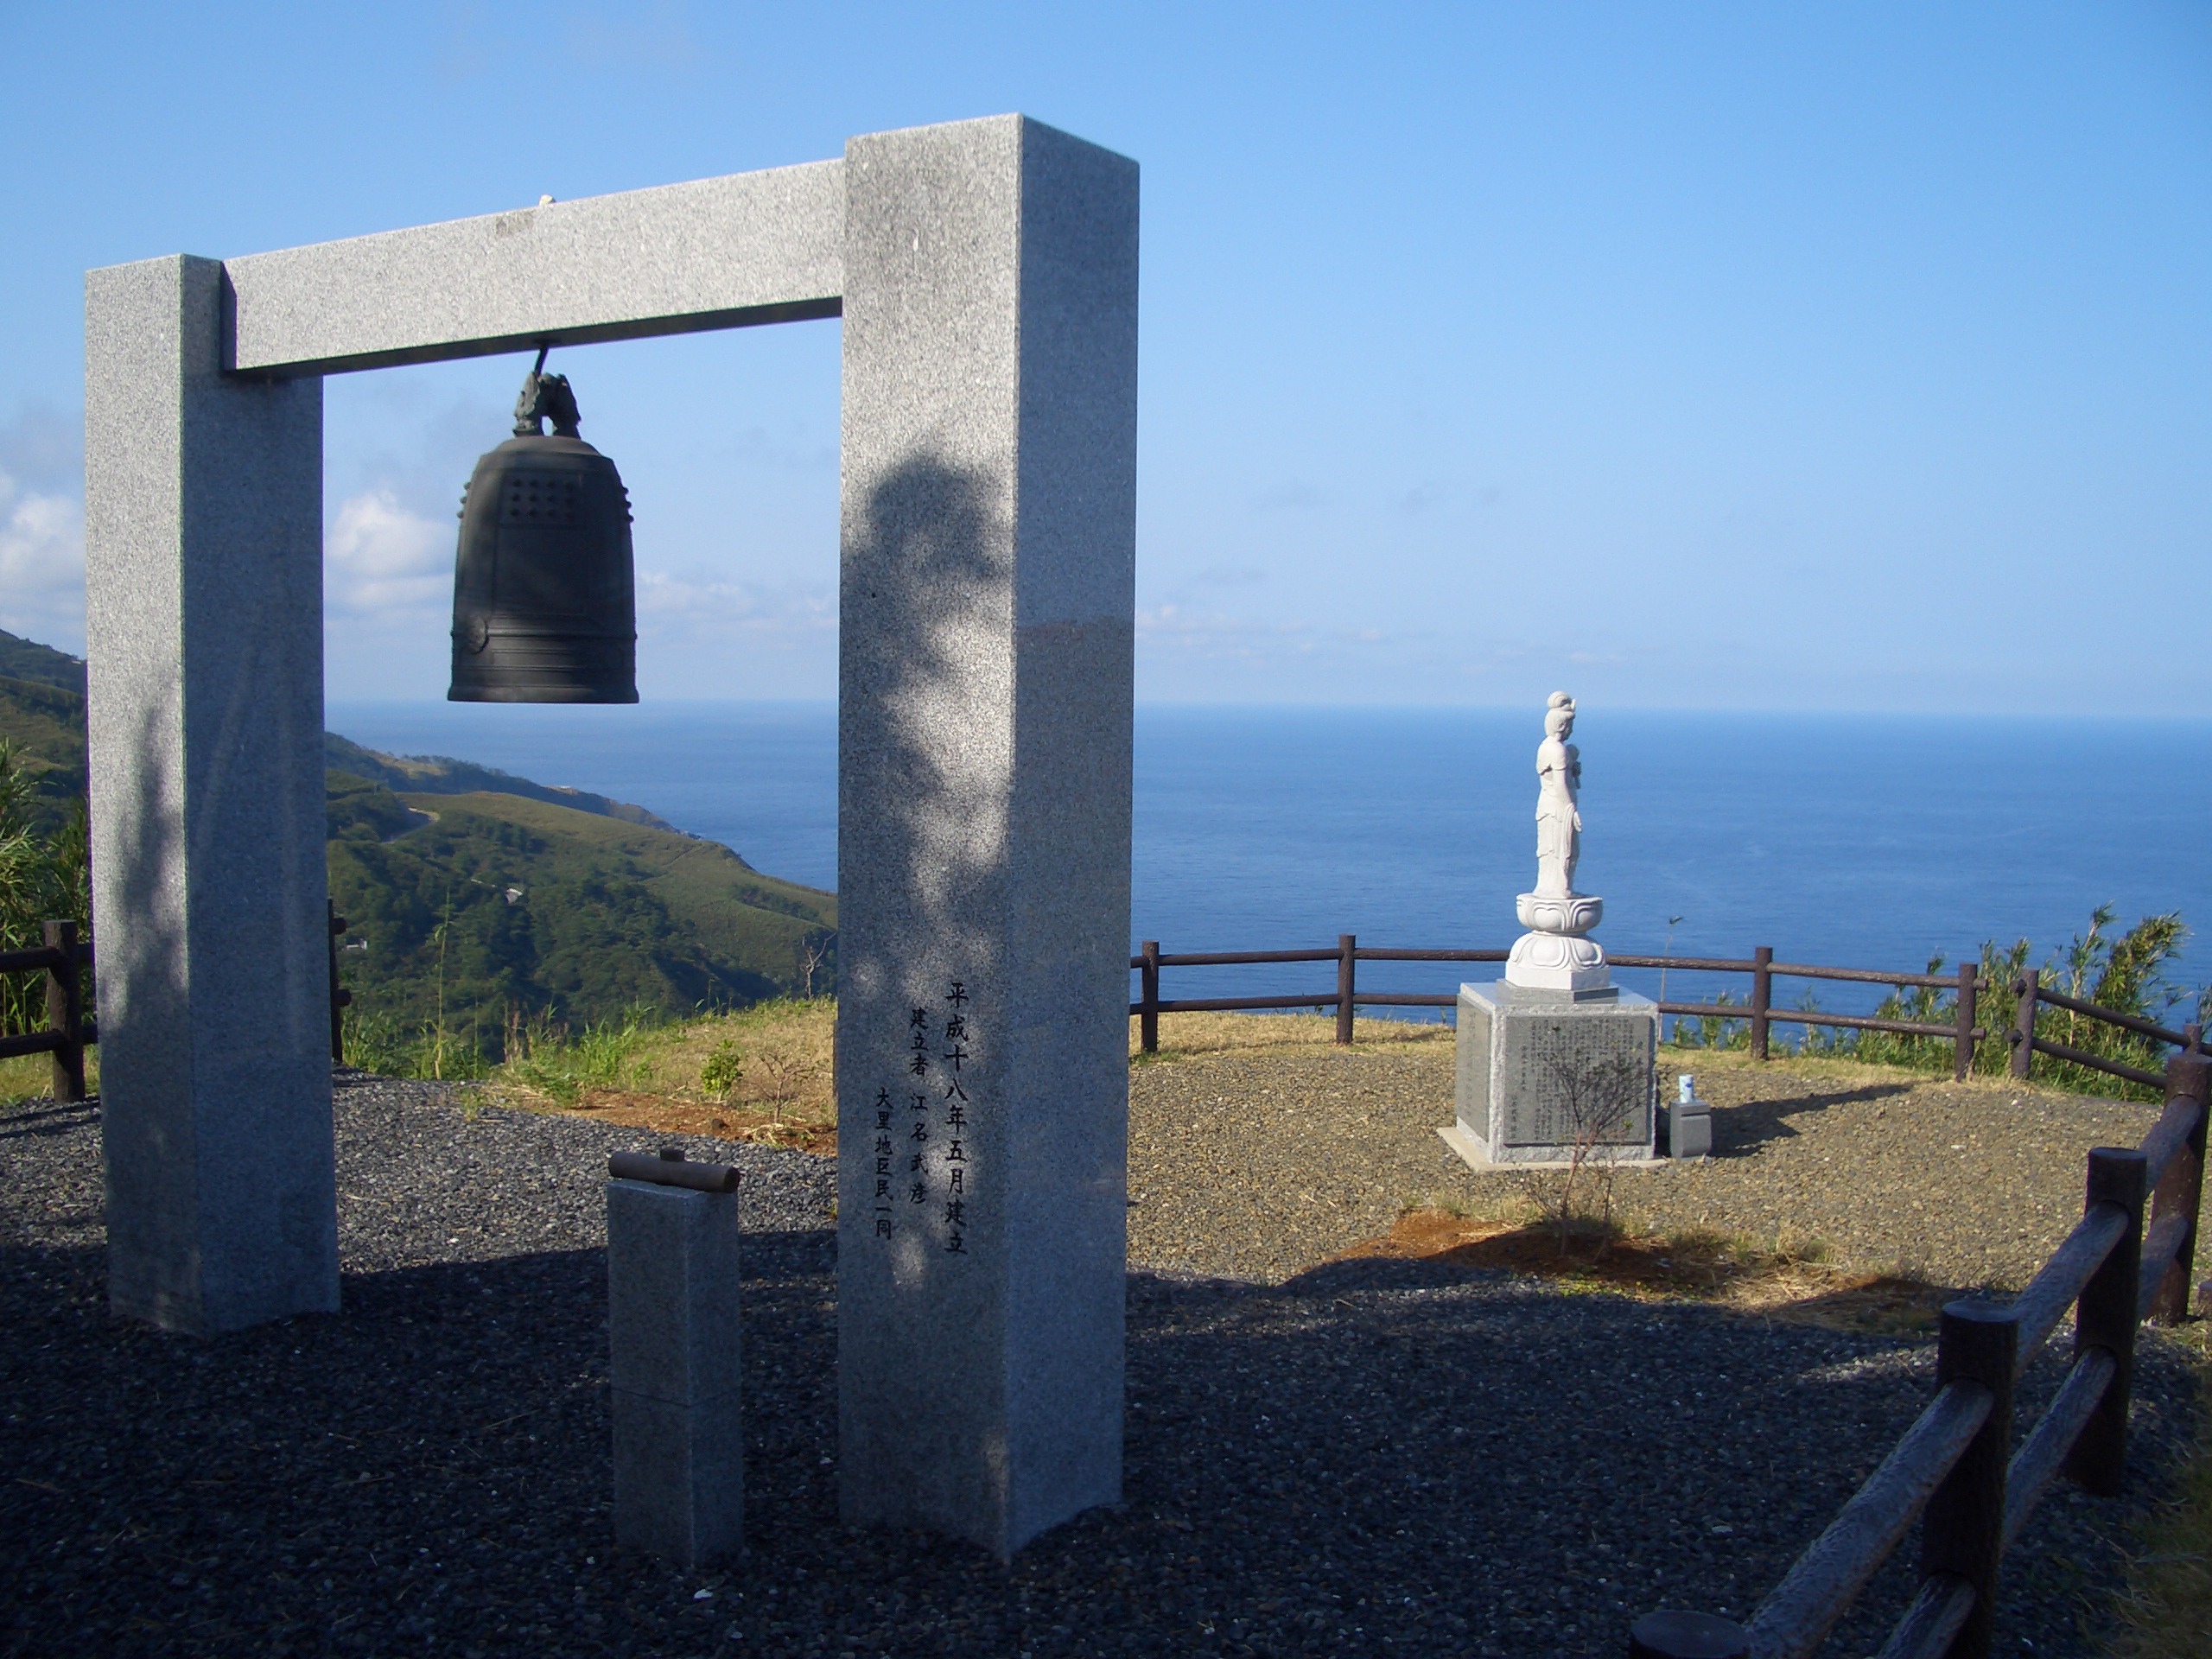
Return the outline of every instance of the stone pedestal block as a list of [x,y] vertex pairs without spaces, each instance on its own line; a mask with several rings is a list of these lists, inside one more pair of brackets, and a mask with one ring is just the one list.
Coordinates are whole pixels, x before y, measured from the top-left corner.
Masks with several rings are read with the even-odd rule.
[[734,1193],[706,1192],[617,1179],[607,1183],[608,1291],[616,1535],[618,1541],[690,1567],[735,1549],[742,1540],[743,1491],[738,1199]]
[[1654,1153],[1653,1065],[1656,1031],[1656,1007],[1649,1000],[1623,990],[1596,997],[1541,992],[1498,982],[1483,985],[1462,984],[1458,1005],[1456,1122],[1439,1134],[1471,1165],[1560,1166],[1576,1160],[1618,1162],[1649,1160]]

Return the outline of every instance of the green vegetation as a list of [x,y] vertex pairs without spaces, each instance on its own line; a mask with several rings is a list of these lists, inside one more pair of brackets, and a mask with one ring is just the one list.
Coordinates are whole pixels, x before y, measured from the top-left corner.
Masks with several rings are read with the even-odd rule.
[[86,668],[83,660],[43,645],[0,630],[0,677],[60,688],[84,697],[86,689]]
[[326,770],[351,775],[394,791],[442,794],[499,793],[523,797],[679,834],[672,826],[642,807],[587,791],[541,785],[499,770],[442,756],[406,757],[384,755],[332,733],[325,733]]
[[718,1044],[702,1067],[700,1082],[702,1091],[717,1098],[726,1097],[741,1082],[743,1076],[742,1053],[734,1040],[725,1040]]
[[0,630],[0,739],[12,747],[17,779],[29,787],[29,800],[17,799],[37,830],[49,836],[67,830],[83,795],[86,770],[85,713],[86,667],[82,660]]
[[[2177,1028],[2188,1020],[2202,1024],[2212,1011],[2212,986],[2194,995],[2164,978],[2188,936],[2177,913],[2147,916],[2121,933],[2113,934],[2113,909],[2107,905],[2094,911],[2088,929],[2043,963],[2041,987],[2102,1008]],[[1948,1071],[1954,1065],[1953,1042],[1940,1037],[1777,1025],[1770,1044],[1805,1056],[1827,1056],[1927,1071]],[[1975,1047],[1974,1071],[1999,1076],[2009,1071],[2011,1049],[2005,1039],[2018,1014],[2014,982],[2029,969],[2033,948],[2023,938],[2007,947],[1983,944],[1975,1020],[1987,1035]],[[2169,1047],[2090,1016],[2043,1006],[2037,1013],[2037,1037],[2141,1070],[2163,1071]],[[2038,1055],[2034,1070],[2037,1080],[2072,1092],[2149,1100],[2160,1093],[2071,1062]],[[1931,987],[1897,986],[1875,1011],[1878,1018],[1949,1026],[1955,1020],[1955,994]],[[1743,1049],[1750,1043],[1746,1017],[1715,1014],[1675,1019],[1670,1041],[1681,1048]],[[1795,1007],[1814,1013],[1821,1007],[1809,988]],[[1941,974],[1946,963],[1941,956],[1929,961],[1926,973]],[[1726,992],[1714,1000],[1725,1007],[1742,1006]]]
[[[659,1025],[650,1009],[633,1006],[618,1020],[592,1024],[572,1034],[551,1020],[541,1018],[511,1028],[505,1058],[497,1071],[501,1081],[516,1084],[564,1105],[575,1106],[588,1090],[615,1090],[638,1070],[640,1057]],[[649,1078],[658,1070],[649,1064],[645,1067]]]
[[[674,830],[645,810],[584,791],[552,788],[459,760],[386,756],[326,734],[331,897],[349,925],[340,957],[341,982],[354,994],[344,1029],[349,1058],[378,1070],[448,1077],[482,1075],[515,1050],[592,1052],[610,1031],[642,1030],[674,1017],[828,990],[835,982],[835,895],[764,876],[725,847]],[[62,653],[0,632],[0,739],[10,746],[0,777],[0,945],[35,943],[41,919],[86,914],[82,798],[86,772],[84,664]],[[0,979],[0,1014],[43,1021],[43,989],[35,976]]]
[[836,1005],[830,997],[772,999],[735,1012],[656,1023],[641,1010],[572,1032],[550,1020],[522,1021],[506,1039],[507,1059],[483,1072],[495,1096],[511,1103],[590,1111],[620,1121],[679,1132],[705,1132],[807,1145],[832,1132],[836,1111],[832,1085]]
[[[84,918],[89,912],[86,824],[81,795],[69,819],[54,829],[42,826],[37,779],[21,762],[12,740],[0,736],[0,950],[29,948],[43,943],[41,924],[48,919]],[[0,1034],[16,1034],[46,1028],[46,980],[42,973],[0,975]]]
[[761,875],[720,843],[504,792],[397,795],[380,785],[333,772],[328,801],[332,896],[349,925],[341,954],[341,982],[355,991],[347,1037],[363,1063],[440,1077],[467,1076],[508,1057],[530,1032],[571,1028],[578,1034],[646,1027],[672,1014],[728,1008],[824,988],[833,980],[835,896]]

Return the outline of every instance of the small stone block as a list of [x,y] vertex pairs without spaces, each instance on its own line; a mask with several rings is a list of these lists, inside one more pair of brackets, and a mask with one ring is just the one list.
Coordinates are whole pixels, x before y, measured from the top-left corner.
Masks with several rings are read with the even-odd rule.
[[1702,1102],[1676,1103],[1667,1110],[1668,1154],[1673,1159],[1700,1159],[1710,1156],[1713,1142],[1711,1115]]
[[617,1541],[690,1567],[736,1548],[742,1536],[742,1434],[740,1313],[740,1233],[736,1196],[620,1179],[607,1182],[609,1322]]
[[741,1235],[736,1196],[614,1179],[607,1184],[611,1381],[614,1388],[679,1405],[736,1393],[740,1377]]
[[618,1543],[659,1556],[688,1569],[732,1552],[741,1544],[743,1527],[743,1453],[741,1405],[737,1394],[683,1406],[618,1389],[613,1391],[615,1532]]

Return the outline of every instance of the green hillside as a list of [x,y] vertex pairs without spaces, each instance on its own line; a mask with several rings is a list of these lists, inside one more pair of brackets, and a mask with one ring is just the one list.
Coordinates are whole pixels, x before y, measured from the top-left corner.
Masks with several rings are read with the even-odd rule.
[[82,698],[86,690],[86,668],[83,660],[43,645],[0,630],[0,677],[32,682],[72,690]]
[[571,1022],[606,1020],[639,1003],[671,1013],[741,1004],[807,989],[827,988],[836,918],[834,895],[764,877],[719,843],[507,793],[399,794],[363,779],[332,772],[329,800],[331,894],[349,925],[343,975],[361,1004],[411,1033],[442,1014],[446,1028],[496,1054],[508,1017],[547,1014]]
[[[341,968],[360,1017],[402,1041],[439,1018],[465,1042],[473,1030],[494,1055],[510,1017],[584,1023],[608,1020],[640,1003],[672,1014],[830,988],[834,974],[835,896],[763,876],[723,845],[678,832],[641,807],[585,792],[550,787],[465,761],[383,755],[331,733],[325,736],[331,895],[350,924]],[[85,787],[84,664],[62,652],[0,632],[0,738],[14,742],[22,770],[35,782],[43,830],[60,830]]]
[[62,829],[73,816],[75,801],[83,791],[86,762],[85,730],[86,666],[81,659],[0,629],[0,739],[12,745],[19,773],[29,780],[35,792],[34,826],[49,836]]
[[325,733],[326,767],[377,783],[396,791],[450,794],[491,792],[522,797],[680,834],[674,827],[642,807],[587,791],[541,785],[499,770],[442,756],[390,756],[366,748],[334,733]]
[[83,788],[86,773],[85,700],[82,693],[35,680],[0,677],[0,739],[13,745],[17,766],[35,791],[34,824],[41,833],[51,834],[67,822]]

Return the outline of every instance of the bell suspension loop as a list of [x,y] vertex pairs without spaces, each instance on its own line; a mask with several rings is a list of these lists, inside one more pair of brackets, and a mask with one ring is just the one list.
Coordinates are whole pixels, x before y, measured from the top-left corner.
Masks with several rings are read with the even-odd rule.
[[547,376],[543,372],[550,344],[541,345],[536,362],[525,378],[516,408],[514,431],[515,436],[543,436],[543,421],[551,419],[556,436],[579,438],[580,412],[568,378],[563,375]]

